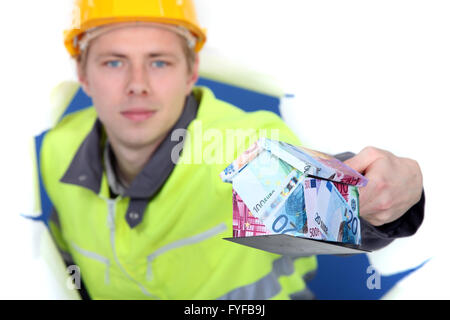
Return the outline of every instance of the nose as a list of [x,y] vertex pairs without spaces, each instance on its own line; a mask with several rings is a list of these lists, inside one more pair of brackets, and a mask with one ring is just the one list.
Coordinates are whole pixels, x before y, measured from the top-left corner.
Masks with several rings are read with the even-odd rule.
[[150,86],[149,81],[147,75],[146,68],[142,66],[135,66],[130,70],[129,81],[127,89],[127,94],[130,96],[145,96],[149,95],[150,91]]

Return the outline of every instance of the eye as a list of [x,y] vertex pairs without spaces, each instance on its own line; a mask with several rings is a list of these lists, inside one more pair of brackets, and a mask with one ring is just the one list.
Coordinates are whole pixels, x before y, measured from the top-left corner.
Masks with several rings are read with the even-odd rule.
[[118,68],[122,66],[123,65],[122,61],[118,60],[110,60],[112,61],[108,61],[104,63],[107,66],[113,68]]
[[168,64],[167,62],[160,60],[156,60],[158,61],[153,61],[151,65],[154,67],[159,68],[163,68],[167,66]]

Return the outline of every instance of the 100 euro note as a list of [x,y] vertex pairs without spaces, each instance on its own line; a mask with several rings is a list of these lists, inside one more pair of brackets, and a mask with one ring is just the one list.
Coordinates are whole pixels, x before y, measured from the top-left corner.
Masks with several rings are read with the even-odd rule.
[[[279,233],[285,233],[296,234],[294,230],[303,229],[305,221],[304,214],[304,205],[296,204],[295,198],[299,199],[303,197],[303,191],[300,196],[296,195],[289,201],[291,195],[297,188],[304,177],[301,172],[271,154],[270,152],[263,150],[255,159],[247,164],[233,179],[233,188],[240,196],[250,211],[250,215],[257,218],[263,223],[270,234]],[[285,211],[281,215],[279,211]]]

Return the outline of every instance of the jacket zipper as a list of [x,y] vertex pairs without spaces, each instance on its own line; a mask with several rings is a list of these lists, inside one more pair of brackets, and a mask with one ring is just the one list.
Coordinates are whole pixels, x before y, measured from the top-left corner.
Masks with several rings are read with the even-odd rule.
[[115,261],[119,268],[125,275],[128,279],[137,284],[143,293],[148,296],[156,299],[160,299],[152,294],[148,292],[144,286],[136,280],[130,276],[126,270],[122,266],[118,258],[115,245],[115,223],[116,207],[116,203],[122,199],[120,196],[114,199],[103,198],[106,200],[108,208],[108,224],[110,231],[110,241]]
[[173,242],[158,249],[153,253],[147,257],[147,265],[148,263],[147,272],[147,281],[151,281],[153,277],[152,264],[153,260],[154,260],[159,256],[171,250],[179,248],[185,246],[197,243],[213,237],[221,233],[227,229],[225,223],[221,223],[215,227],[204,232],[193,236],[188,238],[183,239]]

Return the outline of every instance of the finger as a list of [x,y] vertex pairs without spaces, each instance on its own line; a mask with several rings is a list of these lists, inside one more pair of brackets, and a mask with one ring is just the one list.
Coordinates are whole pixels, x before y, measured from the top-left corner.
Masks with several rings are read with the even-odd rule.
[[353,157],[345,161],[344,163],[353,169],[363,174],[369,166],[375,161],[383,156],[384,151],[373,147],[366,147],[359,153]]
[[372,163],[368,168],[365,175],[368,180],[367,187],[361,188],[362,198],[362,203],[361,207],[362,215],[368,217],[373,216],[369,219],[381,220],[387,217],[390,209],[390,205],[392,197],[397,197],[398,188],[396,188],[392,180],[391,169],[389,165],[389,160],[386,158],[382,158]]
[[380,160],[376,160],[369,165],[366,169],[365,176],[368,181],[367,186],[359,188],[360,214],[364,215],[377,213],[378,204],[381,194],[381,192],[385,192],[385,190],[380,188],[380,182],[379,184],[380,175],[384,175],[384,161]]
[[364,217],[365,217],[373,212],[373,200],[371,196],[371,194],[372,196],[374,191],[371,183],[370,182],[364,187],[359,188],[359,205],[360,215]]

